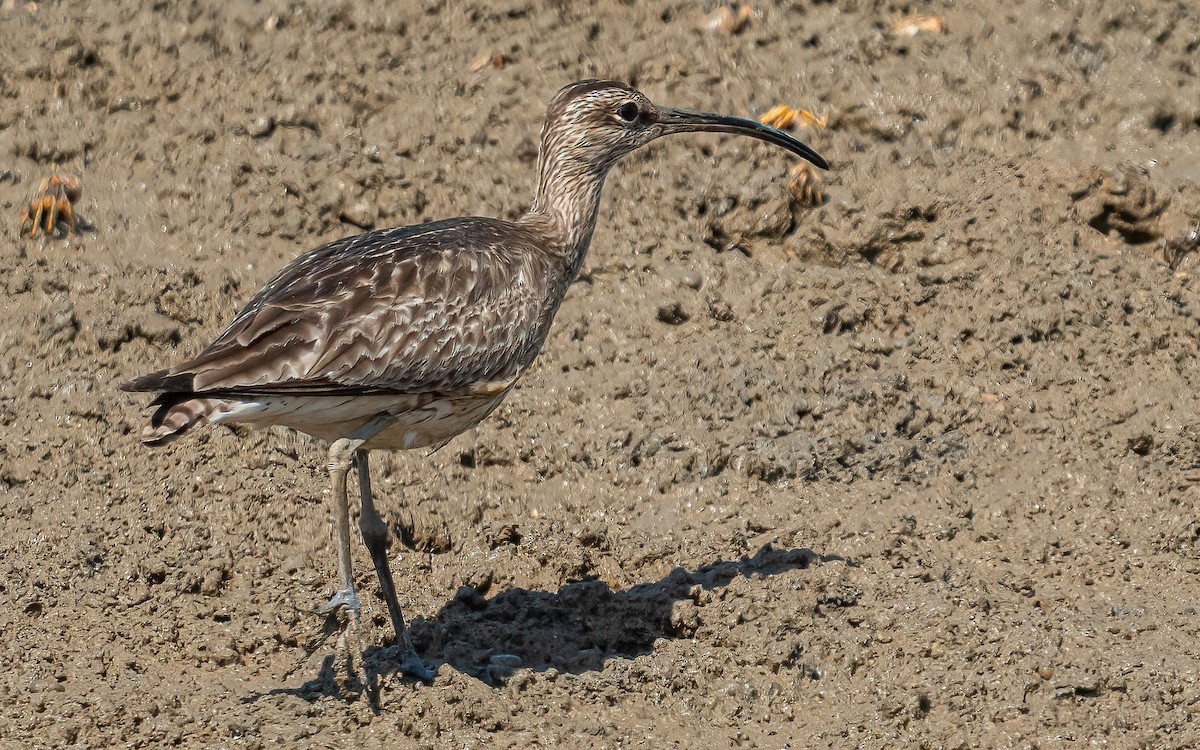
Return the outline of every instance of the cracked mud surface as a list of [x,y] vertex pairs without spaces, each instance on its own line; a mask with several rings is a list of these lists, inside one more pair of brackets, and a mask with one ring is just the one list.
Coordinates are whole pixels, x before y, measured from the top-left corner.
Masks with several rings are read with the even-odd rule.
[[[896,4],[762,2],[737,35],[699,30],[697,4],[428,3],[411,11],[359,2],[267,3],[0,6],[0,276],[8,324],[0,329],[0,722],[2,747],[661,747],[1190,748],[1200,745],[1200,547],[1199,290],[1195,279],[1200,219],[1200,36],[1186,2],[959,4],[914,9],[946,17],[946,33],[891,38]],[[374,671],[382,674],[379,713],[349,692],[317,614],[337,575],[320,444],[284,431],[201,430],[167,449],[148,451],[135,439],[147,410],[114,384],[194,353],[290,257],[365,228],[469,214],[515,217],[528,205],[542,107],[563,83],[593,76],[627,79],[664,104],[755,116],[778,102],[829,115],[828,128],[799,134],[832,162],[815,209],[791,203],[787,155],[757,142],[702,136],[665,140],[627,159],[610,178],[592,251],[538,362],[495,416],[437,453],[373,455],[375,493],[408,544],[393,544],[393,568],[418,650],[440,670],[430,687],[394,675],[386,614],[364,548],[354,548]],[[81,178],[84,230],[67,238],[20,238],[20,213],[53,164]],[[508,62],[471,67],[486,52]]]

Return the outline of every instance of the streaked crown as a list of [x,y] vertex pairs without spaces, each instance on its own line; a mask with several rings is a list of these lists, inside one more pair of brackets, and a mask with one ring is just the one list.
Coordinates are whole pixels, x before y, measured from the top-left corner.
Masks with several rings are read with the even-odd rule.
[[569,154],[571,159],[586,163],[604,173],[623,156],[663,134],[657,127],[657,109],[643,93],[621,82],[601,80],[582,80],[564,87],[549,104],[542,131],[541,146],[543,156]]

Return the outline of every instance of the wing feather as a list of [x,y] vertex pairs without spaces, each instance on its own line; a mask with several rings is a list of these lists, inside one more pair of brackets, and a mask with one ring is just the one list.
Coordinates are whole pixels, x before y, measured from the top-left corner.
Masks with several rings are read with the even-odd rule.
[[552,274],[534,236],[522,226],[490,219],[468,218],[368,233],[330,243],[296,259],[260,289],[220,336],[190,361],[127,383],[125,389],[204,393],[303,393],[310,395],[368,393],[452,393],[472,388],[477,383],[510,383],[531,363],[544,340],[562,294],[535,282]]

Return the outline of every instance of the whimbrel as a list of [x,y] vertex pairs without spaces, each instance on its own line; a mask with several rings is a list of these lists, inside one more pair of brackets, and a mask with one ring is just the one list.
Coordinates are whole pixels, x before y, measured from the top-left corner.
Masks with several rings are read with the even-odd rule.
[[586,80],[563,87],[549,105],[541,133],[536,194],[528,212],[514,222],[477,217],[448,219],[415,226],[377,230],[331,242],[293,260],[262,288],[215,341],[190,360],[121,385],[125,391],[156,392],[155,411],[141,437],[147,445],[164,445],[199,423],[244,423],[286,426],[330,442],[329,464],[341,586],[322,610],[345,618],[341,638],[365,691],[370,689],[360,644],[360,607],[353,581],[346,482],[350,466],[355,464],[360,490],[360,531],[375,567],[402,656],[401,670],[426,681],[433,676],[407,636],[387,558],[388,528],[374,506],[367,459],[370,450],[438,447],[480,422],[498,406],[538,355],[566,292],[580,270],[595,227],[602,186],[609,169],[625,155],[663,135],[702,131],[743,134],[780,146],[827,170],[827,162],[802,142],[783,132],[747,119],[657,106],[639,91],[619,82]]

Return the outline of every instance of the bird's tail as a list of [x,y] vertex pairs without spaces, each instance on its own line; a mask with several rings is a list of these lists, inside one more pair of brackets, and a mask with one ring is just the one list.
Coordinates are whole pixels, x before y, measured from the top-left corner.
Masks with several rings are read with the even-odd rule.
[[216,408],[213,400],[191,394],[163,394],[152,404],[158,407],[147,425],[142,429],[141,442],[151,446],[161,446],[171,443],[183,435],[194,425],[208,421]]

